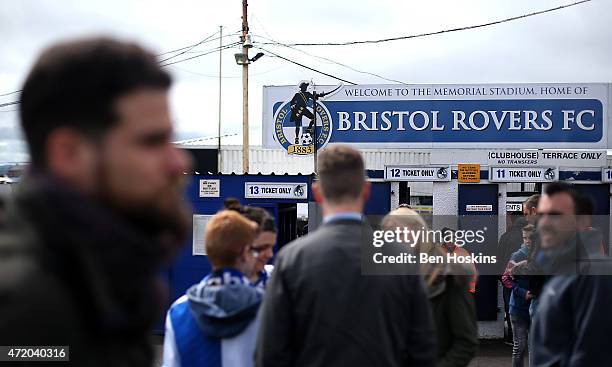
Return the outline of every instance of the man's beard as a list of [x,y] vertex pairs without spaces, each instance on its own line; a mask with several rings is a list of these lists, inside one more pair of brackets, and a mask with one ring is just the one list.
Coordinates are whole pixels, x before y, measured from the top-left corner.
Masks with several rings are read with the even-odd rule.
[[184,175],[177,176],[171,183],[154,194],[147,203],[135,204],[127,204],[114,195],[109,184],[109,170],[100,168],[99,173],[100,180],[97,192],[103,203],[109,206],[111,210],[127,222],[133,228],[139,232],[157,242],[160,247],[162,260],[169,264],[185,242],[191,226],[191,212],[187,203],[183,198],[185,183]]
[[566,243],[575,235],[576,231],[568,230],[564,230],[562,231],[555,227],[550,225],[545,225],[538,228],[542,247],[546,249],[556,249],[562,246]]

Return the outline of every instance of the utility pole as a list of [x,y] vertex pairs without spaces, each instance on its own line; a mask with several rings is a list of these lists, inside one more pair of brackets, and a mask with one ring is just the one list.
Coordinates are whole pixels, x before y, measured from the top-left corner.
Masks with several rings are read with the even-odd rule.
[[249,137],[248,104],[248,68],[249,60],[248,55],[247,38],[249,30],[248,24],[247,11],[248,4],[246,0],[242,0],[242,35],[241,40],[243,45],[242,52],[244,55],[244,60],[242,72],[243,92],[243,173],[249,173]]
[[314,114],[313,121],[314,121],[313,126],[312,138],[313,144],[313,152],[314,170],[315,178],[317,174],[317,135],[316,131],[317,125],[317,100],[316,87],[312,79],[311,82],[313,89],[313,116]]
[[219,51],[219,95],[218,118],[218,167],[217,171],[222,173],[222,167],[223,161],[222,163],[221,140],[221,129],[222,119],[221,115],[222,111],[222,48],[223,34],[222,32],[223,26],[220,26],[219,37],[220,48]]

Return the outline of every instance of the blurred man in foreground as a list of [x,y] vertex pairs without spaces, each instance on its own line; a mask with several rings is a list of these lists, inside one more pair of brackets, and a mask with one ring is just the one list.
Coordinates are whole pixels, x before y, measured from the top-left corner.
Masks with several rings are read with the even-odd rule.
[[373,232],[361,216],[371,185],[365,181],[364,163],[359,152],[346,146],[335,145],[322,151],[318,159],[319,181],[313,184],[314,197],[323,209],[323,225],[316,231],[284,247],[277,256],[274,271],[267,287],[256,351],[256,365],[262,367],[289,366],[329,367],[338,366],[434,366],[437,359],[432,317],[422,281],[419,276],[366,276],[361,274],[361,242],[372,244]]
[[156,274],[182,241],[190,222],[182,200],[183,176],[189,165],[186,155],[171,144],[172,129],[167,96],[171,81],[169,75],[160,68],[154,55],[134,44],[99,38],[62,43],[48,49],[39,57],[25,81],[20,102],[21,123],[31,154],[31,169],[9,209],[9,225],[0,238],[0,345],[60,345],[69,347],[72,366],[150,366],[152,354],[148,341],[152,325],[160,319],[166,291]]
[[605,352],[607,345],[607,337],[612,329],[612,318],[609,312],[609,306],[612,302],[612,277],[607,263],[598,259],[589,258],[579,231],[579,220],[576,216],[582,197],[573,187],[563,183],[548,184],[538,206],[538,229],[542,247],[537,257],[546,273],[554,276],[547,282],[538,298],[539,302],[534,318],[531,332],[533,339],[533,366],[565,366],[580,367],[609,365],[609,356]]

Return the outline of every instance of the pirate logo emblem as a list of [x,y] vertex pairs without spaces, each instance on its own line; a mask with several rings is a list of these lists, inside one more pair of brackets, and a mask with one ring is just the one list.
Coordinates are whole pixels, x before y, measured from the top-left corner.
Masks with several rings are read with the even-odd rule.
[[305,185],[298,185],[294,188],[293,193],[293,195],[296,197],[301,197],[304,195],[305,189]]
[[545,171],[544,176],[544,178],[549,181],[551,181],[555,180],[555,169],[553,168],[549,168]]
[[442,167],[437,170],[437,178],[440,179],[447,179],[448,175],[448,170],[446,169],[448,168]]
[[[275,139],[287,150],[288,154],[307,155],[314,153],[314,144],[317,143],[317,148],[321,148],[329,141],[332,131],[331,116],[325,105],[320,99],[338,90],[341,85],[330,91],[321,93],[308,91],[310,83],[306,81],[299,82],[299,91],[295,93],[293,97],[290,101],[283,104],[277,109],[274,115],[274,125],[275,123],[274,135]],[[316,100],[316,111],[313,111],[314,101]],[[315,112],[316,114],[316,127],[315,124]],[[303,126],[303,122],[308,123]]]

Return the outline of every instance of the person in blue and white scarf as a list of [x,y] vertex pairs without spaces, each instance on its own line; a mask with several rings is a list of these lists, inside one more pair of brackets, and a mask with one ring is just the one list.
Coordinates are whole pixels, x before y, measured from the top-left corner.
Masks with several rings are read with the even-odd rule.
[[[273,217],[262,208],[245,206],[244,208],[249,208],[252,210],[246,210],[242,212],[247,218],[258,223],[259,227],[259,233],[254,242],[252,247],[255,254],[256,260],[254,271],[249,278],[254,285],[264,291],[268,280],[273,270],[274,266],[268,263],[274,255],[273,250],[277,240],[277,228]],[[255,216],[250,211],[261,212],[259,216]]]
[[262,300],[263,292],[252,284],[246,274],[252,274],[255,268],[257,251],[253,249],[253,243],[259,231],[257,224],[234,211],[224,210],[213,217],[206,227],[205,244],[208,257],[213,269],[201,282],[193,286],[171,306],[166,318],[166,332],[164,344],[163,366],[170,367],[206,366],[213,367],[252,367],[258,323],[257,313]]
[[274,218],[269,212],[262,208],[253,206],[242,206],[236,201],[231,201],[230,205],[226,205],[226,209],[237,211],[253,222],[257,223],[259,231],[252,247],[256,260],[254,271],[248,277],[254,285],[263,291],[274,268],[273,264],[268,264],[274,255],[273,251],[277,240],[277,229]]

